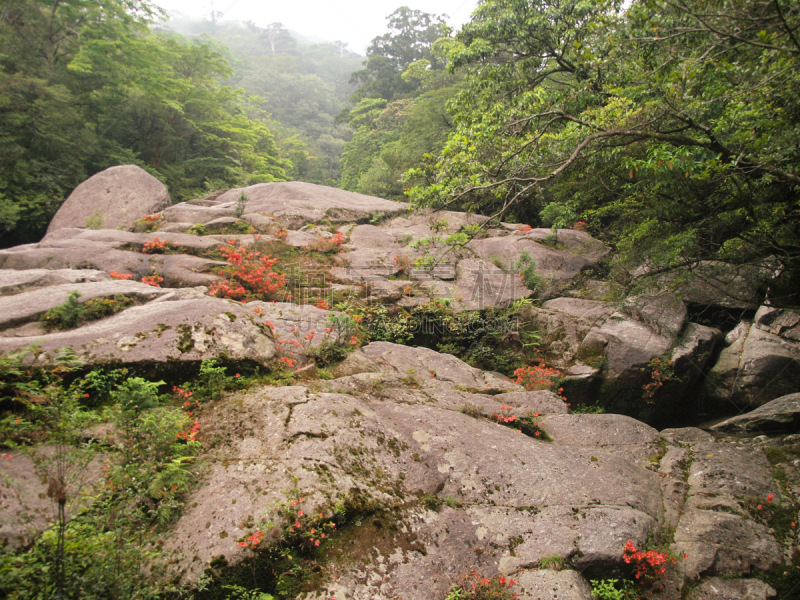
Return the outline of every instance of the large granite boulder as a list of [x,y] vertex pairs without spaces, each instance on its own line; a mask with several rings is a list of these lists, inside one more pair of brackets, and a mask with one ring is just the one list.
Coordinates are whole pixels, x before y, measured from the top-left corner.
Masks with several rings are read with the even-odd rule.
[[48,233],[66,228],[83,227],[115,229],[130,226],[144,215],[155,213],[170,205],[170,197],[166,187],[157,179],[136,165],[123,165],[109,168],[95,175],[79,185],[61,206],[49,224]]
[[139,363],[172,363],[224,357],[237,360],[250,360],[267,364],[276,354],[270,329],[239,303],[208,297],[200,291],[187,290],[180,294],[172,292],[144,305],[132,307],[115,315],[71,330],[39,335],[0,338],[0,353],[24,352],[23,363],[53,364],[59,351],[67,347],[71,348],[89,364]]
[[163,212],[165,221],[193,224],[205,224],[221,218],[234,216],[237,206],[237,201],[243,194],[247,199],[243,208],[242,219],[249,220],[253,217],[266,216],[275,218],[283,225],[296,230],[304,225],[325,220],[331,223],[343,223],[367,221],[380,213],[381,217],[400,214],[409,208],[405,204],[334,188],[302,182],[259,183],[245,188],[232,189],[207,202],[196,202],[176,204]]
[[779,397],[800,391],[800,347],[797,341],[785,338],[765,330],[757,324],[743,322],[726,336],[727,347],[723,349],[716,363],[710,371],[706,387],[711,396],[721,402],[729,402],[744,408],[755,408]]
[[787,432],[789,433],[800,432],[800,393],[783,396],[769,402],[745,414],[733,417],[715,425],[711,429],[718,431],[750,432],[757,433]]
[[[494,422],[491,415],[507,404],[520,408],[547,400],[518,389],[498,394],[484,384],[483,391],[469,389],[490,375],[430,351],[376,342],[351,355],[349,374],[333,380],[286,387],[253,389],[212,405],[201,417],[206,442],[208,471],[164,545],[167,559],[186,582],[196,581],[212,564],[240,568],[256,557],[237,543],[265,523],[275,523],[263,532],[266,545],[292,524],[285,519],[289,499],[300,500],[295,509],[329,518],[344,507],[356,513],[321,570],[322,588],[305,593],[305,599],[339,597],[363,600],[387,600],[400,594],[410,600],[444,597],[450,587],[471,572],[514,578],[519,598],[544,600],[592,598],[587,579],[617,577],[626,571],[621,550],[629,539],[638,547],[676,527],[674,552],[683,558],[670,584],[679,596],[682,585],[700,579],[699,591],[718,589],[718,576],[740,577],[754,570],[767,570],[781,563],[781,548],[772,531],[747,515],[749,499],[779,494],[762,451],[751,445],[711,442],[708,435],[673,429],[666,438],[644,424],[620,415],[571,415],[556,407],[540,421],[554,441],[542,442]],[[744,582],[735,588],[768,595],[769,587]],[[430,364],[435,374],[418,368]]]

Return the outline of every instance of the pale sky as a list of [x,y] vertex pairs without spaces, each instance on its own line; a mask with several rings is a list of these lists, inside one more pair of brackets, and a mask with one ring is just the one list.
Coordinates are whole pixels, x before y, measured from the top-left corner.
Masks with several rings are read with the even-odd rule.
[[347,42],[351,50],[363,54],[372,38],[387,31],[387,16],[402,5],[429,13],[449,15],[448,23],[456,29],[469,20],[470,14],[478,4],[478,0],[284,0],[155,0],[155,3],[170,11],[193,17],[208,17],[212,11],[224,13],[223,20],[253,21],[261,27],[273,22],[280,22],[289,29],[310,37],[317,37],[329,41],[341,40]]

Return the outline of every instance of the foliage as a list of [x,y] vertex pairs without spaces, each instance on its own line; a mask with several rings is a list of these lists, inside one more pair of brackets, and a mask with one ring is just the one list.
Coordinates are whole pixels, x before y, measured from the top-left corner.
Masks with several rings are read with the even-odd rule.
[[644,394],[646,398],[652,399],[656,394],[664,385],[664,383],[674,378],[674,374],[673,365],[667,356],[651,358],[647,368],[650,372],[650,381],[643,385]]
[[[192,422],[184,411],[163,406],[157,390],[163,382],[152,382],[139,378],[129,378],[124,371],[94,372],[67,385],[66,379],[78,366],[64,359],[55,368],[23,369],[19,355],[3,357],[3,380],[7,382],[5,391],[24,412],[15,420],[21,431],[14,446],[33,460],[37,475],[48,482],[47,492],[56,507],[49,527],[30,547],[19,550],[7,547],[0,550],[0,595],[20,600],[48,597],[100,599],[109,597],[152,598],[161,593],[160,572],[154,562],[159,553],[152,541],[175,516],[194,477],[190,466],[200,444],[191,436],[182,437]],[[114,424],[116,443],[100,451],[96,444],[86,444],[86,427],[106,421]],[[89,392],[111,395],[114,405],[101,411],[86,409],[84,398]],[[104,462],[104,475],[94,484],[89,474],[97,471]]]
[[665,576],[668,564],[676,564],[677,560],[670,552],[664,552],[654,549],[644,552],[637,550],[630,539],[624,547],[623,556],[625,563],[633,565],[636,569],[634,576],[643,586],[652,587],[654,583]]
[[264,299],[269,299],[285,285],[285,276],[277,273],[272,269],[279,260],[234,240],[230,240],[229,245],[221,248],[219,251],[231,266],[227,272],[221,270],[220,275],[226,275],[226,280],[213,282],[210,287],[210,293],[215,296],[241,300],[249,296]]
[[130,297],[117,293],[113,298],[105,297],[96,297],[83,302],[78,301],[81,295],[77,290],[71,292],[65,302],[54,307],[43,314],[40,319],[48,330],[55,330],[70,329],[78,327],[89,321],[100,319],[112,315],[133,305],[134,301]]
[[601,580],[591,580],[592,590],[592,596],[604,600],[637,600],[639,597],[639,592],[635,587],[634,583],[628,580],[607,579]]
[[261,27],[252,22],[240,23],[229,21],[176,18],[167,22],[164,27],[193,39],[210,40],[226,47],[233,70],[228,82],[253,95],[246,107],[250,118],[264,119],[277,142],[281,157],[292,162],[286,169],[290,179],[335,186],[340,179],[340,162],[343,144],[351,138],[347,125],[337,120],[336,116],[347,108],[347,100],[355,88],[348,82],[351,72],[359,68],[362,58],[346,48],[348,44],[341,42],[310,43],[289,32],[280,22]]
[[351,99],[358,103],[345,115],[354,135],[344,146],[341,186],[345,189],[402,201],[406,185],[401,174],[419,164],[425,154],[439,152],[453,126],[446,105],[458,90],[462,77],[444,72],[445,63],[441,44],[449,32],[441,17],[402,7],[388,17],[390,32],[374,38],[369,48],[364,70],[354,73],[352,81],[362,84]]
[[169,247],[170,243],[168,240],[162,240],[156,237],[151,240],[149,240],[143,244],[142,251],[145,254],[155,254],[164,252]]
[[239,219],[244,213],[249,198],[243,191],[237,199],[236,204],[234,211],[234,216]]
[[662,274],[688,268],[702,260],[717,260],[736,265],[765,265],[763,293],[774,302],[793,304],[800,269],[798,193],[800,158],[793,143],[800,127],[796,100],[800,83],[800,51],[793,33],[800,22],[800,8],[792,3],[749,0],[674,3],[663,0],[636,0],[626,10],[618,0],[548,0],[532,3],[521,0],[487,0],[476,9],[472,19],[445,48],[449,67],[466,73],[468,85],[451,104],[454,126],[445,148],[407,176],[418,182],[409,193],[417,205],[457,207],[489,214],[511,212],[531,224],[574,225],[577,218],[619,250],[614,275],[629,287],[658,286]]
[[519,258],[515,264],[515,269],[519,270],[520,281],[530,290],[535,292],[540,289],[542,282],[542,276],[536,273],[536,263],[532,258],[530,254],[527,250],[522,250]]
[[176,35],[150,31],[148,24],[162,13],[148,0],[19,0],[0,8],[0,138],[0,228],[3,246],[36,240],[63,199],[88,176],[116,164],[139,164],[166,183],[173,201],[202,196],[208,189],[286,179],[290,161],[281,158],[271,133],[258,115],[248,116],[246,94],[218,83],[232,72],[221,54],[202,41],[188,42]]

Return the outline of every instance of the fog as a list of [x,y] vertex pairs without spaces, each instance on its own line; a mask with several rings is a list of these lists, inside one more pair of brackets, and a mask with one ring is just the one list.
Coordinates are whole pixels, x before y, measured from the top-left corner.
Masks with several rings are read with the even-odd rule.
[[340,40],[348,43],[351,50],[363,54],[371,39],[386,32],[386,17],[402,5],[429,13],[449,15],[448,22],[452,27],[457,27],[468,21],[471,13],[478,4],[478,0],[427,0],[423,2],[404,2],[400,0],[294,0],[280,2],[264,0],[156,0],[157,4],[174,14],[181,14],[196,18],[209,18],[213,11],[220,20],[246,21],[251,20],[261,26],[276,22],[307,37],[330,41]]

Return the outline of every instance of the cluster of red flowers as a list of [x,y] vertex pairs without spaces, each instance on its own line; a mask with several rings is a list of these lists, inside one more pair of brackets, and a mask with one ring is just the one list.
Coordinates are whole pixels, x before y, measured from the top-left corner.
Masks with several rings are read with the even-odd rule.
[[[285,276],[272,270],[278,259],[267,255],[263,255],[258,251],[253,251],[231,239],[228,245],[219,251],[234,268],[227,280],[212,282],[210,289],[210,293],[215,296],[241,300],[249,293],[264,295],[273,294],[285,286]],[[226,275],[221,270],[220,275]]]
[[522,385],[529,390],[536,390],[551,389],[555,383],[554,378],[561,378],[562,372],[554,368],[538,365],[534,365],[517,369],[513,372],[516,377],[515,383]]
[[288,236],[288,231],[285,229],[281,229],[277,231],[276,231],[274,235],[279,239],[281,240],[285,240]]
[[341,252],[340,248],[345,242],[344,233],[338,232],[329,238],[320,237],[312,243],[307,244],[307,248],[310,250],[324,253]]
[[510,592],[510,588],[518,583],[515,580],[500,576],[493,578],[482,577],[477,571],[473,571],[471,578],[467,580],[467,584],[462,586],[462,591],[467,593],[464,597],[473,600],[486,600],[490,599],[505,600],[516,599],[518,594]]
[[517,230],[514,232],[518,234],[526,233],[532,230],[532,228],[529,224]]
[[150,225],[151,225],[158,221],[162,218],[162,214],[160,213],[153,213],[155,214],[143,215],[141,220],[145,221],[146,222]]
[[669,554],[660,552],[656,550],[652,550],[645,552],[639,552],[630,539],[625,546],[623,552],[623,557],[626,564],[633,564],[636,568],[635,578],[641,581],[651,583],[666,573],[667,566],[670,562],[674,564],[677,562],[675,558]]
[[257,547],[263,539],[263,532],[257,531],[253,534],[248,535],[246,539],[238,542],[238,547],[248,547],[254,550],[258,548]]
[[133,280],[133,275],[129,273],[121,273],[117,271],[112,271],[108,274],[115,280]]
[[177,386],[173,386],[173,391],[181,398],[188,398],[192,396],[193,395],[191,391],[184,390],[183,388]]
[[519,417],[513,414],[510,414],[510,411],[513,411],[513,407],[509,405],[501,405],[501,412],[494,411],[493,415],[499,423],[507,424],[515,421],[519,419]]
[[580,231],[585,231],[589,228],[588,227],[587,223],[583,221],[577,221],[575,225],[570,227],[570,229],[572,229]]
[[182,432],[178,434],[178,439],[183,439],[189,441],[195,441],[197,435],[200,431],[201,427],[198,421],[194,420],[192,428],[187,432]]
[[394,256],[393,260],[396,264],[398,271],[405,272],[408,268],[410,264],[410,258],[404,254],[399,256]]
[[156,274],[150,276],[146,276],[141,279],[141,282],[155,287],[161,287],[160,285],[163,281],[163,277]]
[[142,252],[146,254],[152,254],[159,253],[169,246],[169,240],[162,240],[156,237],[151,240],[145,243],[143,246]]
[[319,299],[316,304],[316,308],[325,310],[329,310],[330,306],[329,305],[324,299]]
[[650,361],[649,366],[651,370],[651,380],[643,386],[644,393],[649,398],[653,398],[658,390],[665,384],[663,383],[669,380],[672,374],[672,364],[664,358],[655,358]]
[[336,527],[334,521],[325,521],[323,513],[313,516],[306,513],[298,506],[307,499],[299,496],[290,502],[286,515],[290,524],[284,535],[287,541],[294,543],[305,549],[318,548]]

